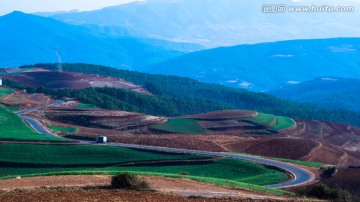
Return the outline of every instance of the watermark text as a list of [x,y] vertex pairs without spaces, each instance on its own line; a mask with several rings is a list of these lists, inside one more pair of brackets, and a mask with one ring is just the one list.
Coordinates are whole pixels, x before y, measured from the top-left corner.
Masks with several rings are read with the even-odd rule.
[[285,12],[292,13],[351,13],[355,12],[355,6],[337,6],[323,5],[319,6],[315,5],[307,6],[288,6],[284,4],[264,4],[263,6],[262,4],[261,12],[266,13],[287,13]]

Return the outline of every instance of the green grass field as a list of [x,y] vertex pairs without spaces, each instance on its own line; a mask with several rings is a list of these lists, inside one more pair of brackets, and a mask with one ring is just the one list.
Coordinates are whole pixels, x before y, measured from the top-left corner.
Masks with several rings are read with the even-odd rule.
[[39,167],[47,165],[59,166],[70,165],[77,167],[85,166],[110,165],[115,165],[120,163],[141,161],[148,160],[184,159],[195,158],[205,158],[197,155],[188,155],[174,154],[160,153],[140,151],[118,147],[103,146],[97,145],[58,145],[26,144],[0,144],[0,161],[10,163],[31,164],[35,164]]
[[74,108],[83,109],[97,109],[97,107],[93,105],[89,104],[85,104],[81,103],[75,106],[77,107]]
[[168,166],[159,166],[143,167],[139,166],[129,167],[109,167],[104,170],[111,171],[133,171],[138,172],[145,171],[149,173],[155,173],[178,174],[185,173],[186,175],[191,176],[205,177],[217,179],[224,179],[252,184],[261,185],[275,184],[288,179],[288,176],[284,173],[275,170],[271,170],[257,164],[252,163],[244,161],[232,159],[222,159],[210,164],[198,165],[190,165]]
[[275,120],[275,116],[271,114],[259,113],[258,112],[258,116],[250,118],[242,119],[244,120],[248,120],[258,125],[269,125]]
[[206,132],[205,131],[199,124],[196,120],[189,119],[175,118],[171,118],[165,123],[161,125],[156,125],[151,127],[151,129],[154,129],[162,131],[171,133],[186,134],[203,134]]
[[282,130],[290,128],[296,125],[296,122],[292,119],[288,117],[278,116],[276,116],[276,120],[277,120],[276,124],[274,126],[270,127],[270,129],[279,131]]
[[201,163],[197,162],[186,162],[179,164],[167,164],[162,163],[150,165],[143,164],[135,165],[118,165],[122,163],[133,162],[144,162],[164,160],[205,159],[210,157],[185,154],[172,154],[142,151],[116,147],[93,145],[45,145],[23,144],[0,144],[0,177],[4,179],[17,176],[51,175],[66,172],[75,174],[98,173],[115,173],[125,171],[140,173],[145,173],[149,175],[156,175],[192,178],[198,178],[198,180],[225,185],[231,181],[233,186],[244,184],[262,185],[279,183],[288,179],[288,177],[285,173],[275,170],[268,169],[260,165],[254,163],[232,159],[222,159],[215,161],[209,161]]
[[24,123],[20,117],[13,113],[5,109],[0,106],[0,140],[4,140],[25,141],[64,141],[60,138],[52,137],[48,137],[41,134],[37,133]]
[[7,106],[6,109],[12,112],[17,111],[18,111],[22,108],[19,106]]
[[77,133],[78,131],[78,129],[77,128],[67,127],[52,126],[48,126],[48,128],[52,130],[53,132],[60,133]]
[[270,158],[272,159],[284,162],[295,164],[311,167],[320,168],[324,166],[324,164],[319,162],[311,162],[296,160],[289,159],[277,158]]
[[14,90],[5,88],[0,88],[0,97],[2,97],[2,96],[14,93]]

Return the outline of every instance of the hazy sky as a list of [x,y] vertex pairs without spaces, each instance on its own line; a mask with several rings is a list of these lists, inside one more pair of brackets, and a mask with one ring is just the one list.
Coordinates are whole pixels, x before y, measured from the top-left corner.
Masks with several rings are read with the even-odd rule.
[[15,10],[30,13],[36,12],[55,11],[67,11],[76,9],[79,10],[92,10],[99,9],[104,7],[111,6],[131,2],[137,0],[0,0],[0,15],[6,14]]
[[[99,9],[105,7],[112,6],[124,3],[127,3],[135,1],[143,1],[141,0],[0,0],[0,15],[3,15],[13,11],[20,11],[28,13],[41,12],[67,11],[74,10],[78,10],[82,11]],[[329,0],[329,2],[334,2],[351,1],[360,2],[360,0]],[[291,0],[297,2],[307,1],[305,0]]]

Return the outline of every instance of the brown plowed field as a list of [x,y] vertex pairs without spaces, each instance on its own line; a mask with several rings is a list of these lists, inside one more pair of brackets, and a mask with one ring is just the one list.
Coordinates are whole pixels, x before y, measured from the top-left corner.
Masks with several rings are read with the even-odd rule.
[[[185,198],[178,195],[170,194],[165,194],[157,192],[149,191],[141,191],[120,190],[98,189],[91,189],[87,190],[83,189],[60,189],[56,190],[41,190],[21,191],[17,191],[6,193],[0,194],[0,201],[13,202],[37,202],[41,201],[48,202],[59,202],[63,201],[70,202],[86,201],[91,202],[107,201],[116,202],[163,202],[167,201],[176,202],[203,202],[207,201],[212,202],[229,202],[233,201],[246,202],[252,202],[257,201],[270,202],[281,201],[283,200],[267,199],[262,200],[246,199],[214,199],[197,197],[193,198]],[[292,200],[295,201],[302,201],[300,200]],[[287,201],[292,201],[291,199]]]
[[[116,191],[114,190],[105,189],[111,184],[111,176],[94,175],[88,176],[60,176],[38,177],[19,179],[13,179],[0,181],[0,190],[5,190],[9,191],[17,189],[28,190],[21,193],[46,192],[52,193],[54,191],[86,191],[83,189],[78,188],[81,187],[94,187],[91,191],[97,192],[100,190],[104,192]],[[151,189],[164,193],[173,194],[177,194],[183,196],[196,196],[219,197],[232,197],[238,199],[244,198],[263,199],[269,198],[274,199],[284,199],[284,198],[255,193],[248,191],[217,186],[212,184],[197,182],[193,180],[169,178],[153,176],[142,176],[142,178],[147,181]],[[40,188],[45,188],[43,187],[50,188],[63,187],[56,190],[41,190],[31,191],[31,189]],[[7,194],[0,194],[0,198],[11,195],[13,194],[11,192]],[[160,193],[152,192],[143,192],[144,194],[149,193],[161,195]],[[104,187],[102,189],[95,189],[95,187]],[[71,190],[70,187],[78,187]],[[65,187],[69,187],[68,189],[64,189]],[[168,195],[172,197],[176,195]],[[42,202],[45,199],[41,198]]]
[[326,184],[334,188],[339,188],[348,190],[353,196],[354,198],[358,198],[359,201],[360,199],[360,169],[358,168],[340,168],[342,169],[337,169],[336,173],[330,178],[321,180],[321,182]]
[[49,88],[60,88],[77,89],[81,89],[89,87],[110,87],[126,89],[142,93],[150,94],[148,91],[141,87],[134,84],[118,78],[107,77],[95,75],[77,73],[67,72],[63,72],[49,71],[44,70],[40,71],[32,71],[20,73],[18,75],[6,76],[2,78],[25,85],[34,87],[38,87],[43,86]]
[[247,128],[245,127],[251,128],[249,127],[254,127],[257,125],[250,123],[245,122],[241,122],[234,120],[228,120],[226,121],[199,121],[199,125],[200,124],[202,128],[209,129],[218,129],[236,127],[240,127]]
[[316,141],[320,142],[324,144],[331,145],[352,151],[360,151],[360,128],[355,127],[343,124],[322,121],[300,120],[296,120],[299,121],[304,122],[306,126],[305,131],[301,134],[297,136],[302,138]]
[[208,113],[195,115],[191,116],[187,116],[186,118],[190,118],[200,120],[224,120],[246,118],[251,117],[255,117],[257,114],[258,113],[254,111],[242,110],[225,110],[223,111],[210,112]]
[[44,117],[49,120],[55,122],[59,122],[76,126],[79,126],[91,128],[108,129],[122,131],[129,131],[137,129],[145,128],[150,125],[165,123],[167,119],[162,117],[148,116],[143,114],[126,112],[122,111],[98,110],[74,109],[63,108],[57,107],[49,108],[34,113],[32,114],[37,115]]
[[23,91],[15,91],[14,93],[10,95],[6,95],[0,98],[0,103],[1,103],[7,106],[19,106],[23,109],[25,108],[29,108],[41,106],[45,106],[53,103],[53,100],[47,96],[43,94],[28,94]]
[[318,147],[312,151],[311,155],[302,158],[302,160],[309,161],[322,162],[325,160],[330,164],[338,165],[342,165],[347,164],[347,161],[343,162],[341,162],[341,158],[346,154],[345,152],[338,149],[321,145],[322,146]]
[[265,156],[269,156],[293,159],[299,159],[305,156],[314,148],[318,145],[318,143],[305,140],[298,139],[284,138],[256,138],[256,140],[247,142],[238,141],[228,145],[226,147],[233,151],[239,151],[259,155]]
[[[87,134],[81,132],[85,130],[80,130],[76,137],[85,139],[90,138],[93,140],[100,134],[106,134],[110,142],[114,142],[134,144],[144,145],[157,146],[177,148],[191,149],[208,151],[227,152],[226,148],[210,140],[211,136],[201,136],[193,135],[189,136],[185,135],[139,135],[129,134],[109,133],[105,130],[98,130],[94,131],[86,130]],[[71,136],[72,138],[75,136]]]

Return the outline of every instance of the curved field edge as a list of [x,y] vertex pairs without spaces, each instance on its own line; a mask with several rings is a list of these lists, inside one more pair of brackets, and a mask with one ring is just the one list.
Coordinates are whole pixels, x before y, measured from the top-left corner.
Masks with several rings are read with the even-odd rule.
[[[269,169],[261,165],[246,161],[234,159],[222,158],[214,160],[207,156],[200,155],[178,154],[151,152],[117,147],[93,145],[45,145],[41,144],[37,145],[27,144],[0,144],[0,176],[23,175],[41,173],[83,170],[94,170],[103,171],[107,170],[120,171],[130,171],[176,174],[184,173],[188,175],[232,180],[254,184],[263,185],[276,184],[288,180],[288,174],[273,169]],[[180,163],[176,163],[176,160],[193,160]]]
[[146,159],[142,161],[138,161],[133,164],[131,162],[124,164],[113,163],[111,164],[78,166],[66,168],[67,165],[54,165],[56,167],[47,167],[53,165],[42,164],[36,164],[37,168],[33,169],[34,164],[10,164],[8,167],[6,162],[2,163],[3,165],[0,171],[4,177],[17,175],[18,176],[35,175],[43,173],[82,171],[96,171],[101,172],[105,171],[120,172],[132,171],[133,172],[141,172],[169,174],[174,174],[199,177],[214,178],[224,180],[230,180],[245,183],[259,185],[261,186],[277,184],[289,180],[289,176],[285,173],[274,169],[270,169],[261,165],[250,162],[234,159],[222,159],[212,162],[202,162],[195,159],[194,163],[189,162],[181,164],[177,164],[175,159],[173,164],[171,159],[168,164],[158,163],[160,164],[151,164],[151,162]]
[[258,116],[253,117],[240,119],[240,120],[244,120],[252,122],[258,125],[260,125],[271,126],[273,122],[275,125],[276,121],[276,117],[274,115],[270,114],[260,113],[260,112],[256,115]]
[[251,156],[263,158],[275,160],[287,163],[290,163],[304,166],[316,168],[322,168],[326,165],[325,164],[318,162],[312,162],[291,159],[279,158],[274,157],[262,156],[250,154],[238,152],[230,152],[228,153],[234,154],[238,154]]
[[276,124],[270,127],[270,129],[278,131],[280,131],[292,128],[292,127],[296,126],[296,122],[291,118],[282,116],[276,116]]
[[0,106],[0,125],[1,131],[0,136],[0,140],[15,141],[47,141],[66,142],[67,140],[61,138],[45,136],[36,132],[30,127],[24,123],[22,119],[19,116]]
[[[256,185],[251,184],[237,181],[206,177],[192,176],[174,174],[156,173],[150,172],[128,171],[126,172],[132,173],[137,175],[150,176],[158,176],[172,178],[179,178],[192,180],[200,182],[208,183],[220,186],[232,188],[236,188],[248,190],[260,193],[270,194],[279,196],[290,195],[295,195],[291,192],[286,191],[280,189],[268,188],[264,186]],[[119,171],[106,171],[86,170],[81,171],[74,171],[54,172],[37,174],[33,174],[25,175],[21,176],[23,178],[47,176],[75,175],[115,175],[119,173]],[[16,178],[20,176],[8,176],[6,177],[0,177],[0,180],[4,180]]]

